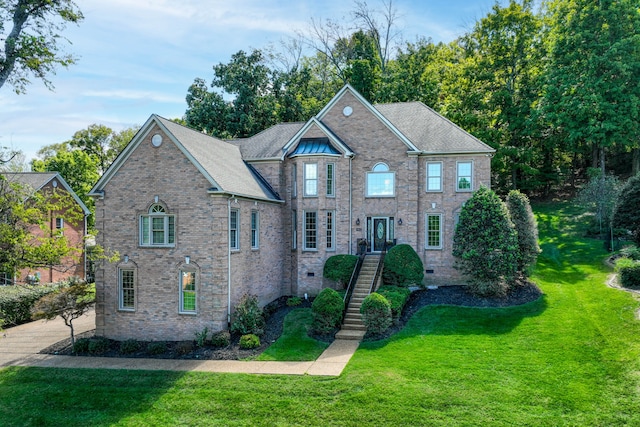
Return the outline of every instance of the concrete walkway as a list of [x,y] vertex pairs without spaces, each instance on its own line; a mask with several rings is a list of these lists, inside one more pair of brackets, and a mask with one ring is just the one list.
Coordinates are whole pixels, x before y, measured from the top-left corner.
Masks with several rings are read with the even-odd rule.
[[[45,348],[69,337],[69,329],[60,318],[50,321],[37,321],[4,330],[0,335],[0,367],[15,366],[70,368],[113,369],[194,371],[209,372],[264,374],[330,376],[339,376],[359,345],[359,341],[345,340],[335,340],[321,355],[316,361],[300,362],[252,361],[155,359],[95,357],[61,356],[38,353]],[[95,313],[91,312],[73,322],[75,333],[79,334],[95,329]]]

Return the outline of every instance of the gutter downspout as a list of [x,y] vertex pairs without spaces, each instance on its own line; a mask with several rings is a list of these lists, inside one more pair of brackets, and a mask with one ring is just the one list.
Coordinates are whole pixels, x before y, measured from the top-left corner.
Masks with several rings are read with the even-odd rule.
[[353,239],[353,228],[352,223],[353,225],[352,214],[352,165],[353,153],[349,157],[349,250],[348,254],[353,254],[353,247],[352,243]]
[[[231,246],[229,240],[227,245],[228,251],[228,287],[227,310],[227,316],[228,330],[231,326]],[[231,200],[233,197],[228,198],[228,226],[227,239],[231,238],[230,237]]]

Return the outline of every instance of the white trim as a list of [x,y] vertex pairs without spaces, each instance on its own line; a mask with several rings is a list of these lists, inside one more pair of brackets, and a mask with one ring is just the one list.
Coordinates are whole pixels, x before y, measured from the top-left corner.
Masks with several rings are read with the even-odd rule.
[[[425,165],[425,191],[432,193],[439,192],[443,192],[444,184],[444,180],[443,173],[444,169],[442,161],[427,161]],[[430,179],[429,170],[429,165],[433,165],[435,164],[439,164],[440,168],[439,180],[440,186],[439,184],[439,189],[429,189],[429,177]]]
[[[197,298],[198,300],[198,283],[199,275],[197,269],[193,268],[189,268],[181,267],[178,272],[179,301],[178,314],[197,315],[198,309]],[[185,273],[193,274],[194,288],[193,292],[194,296],[194,310],[184,310],[184,295],[185,291],[183,289],[183,274]]]
[[[456,176],[454,184],[455,188],[455,192],[472,192],[474,188],[474,164],[473,160],[467,160],[463,161],[456,161]],[[459,166],[462,164],[470,164],[471,168],[470,175],[470,181],[469,188],[463,189],[459,189],[459,177],[460,179],[459,170]],[[467,176],[464,174],[463,178]]]
[[[425,250],[442,250],[443,248],[443,213],[425,213]],[[439,231],[438,229],[439,234],[438,239],[440,245],[434,246],[429,245],[429,234],[430,230],[429,225],[429,217],[439,217]]]
[[[326,210],[326,222],[325,233],[326,243],[325,248],[327,252],[336,252],[336,210]],[[329,236],[329,231],[331,231],[331,236]]]
[[[318,197],[319,191],[319,170],[317,162],[304,162],[303,165],[303,197]],[[315,166],[315,178],[307,178],[307,166],[311,166]],[[307,193],[307,181],[315,181],[315,193]]]
[[[346,157],[355,154],[340,140],[320,121],[315,116],[305,123],[305,124],[284,146],[282,149],[282,155],[279,160],[283,161],[289,152],[306,132],[310,129],[312,125],[316,125],[325,135],[327,137],[343,151],[343,156]],[[338,155],[321,154],[324,156],[330,156],[334,157]]]
[[[390,169],[387,163],[381,162],[377,162],[370,170],[365,172],[365,198],[392,198],[396,197],[396,172]],[[389,174],[393,176],[392,190],[392,194],[369,194],[369,175],[380,175],[385,174]],[[379,165],[384,165],[387,170],[385,171],[373,171]]]
[[[337,189],[336,180],[337,176],[336,171],[336,163],[332,162],[329,162],[325,164],[326,177],[325,178],[326,187],[325,192],[326,197],[331,198],[336,198],[336,187]],[[329,170],[330,165],[331,167],[331,175],[330,177]],[[331,178],[331,187],[329,185],[329,178]],[[331,195],[329,192],[330,187],[331,189]]]
[[[260,248],[260,218],[259,211],[255,210],[252,210],[250,219],[251,221],[251,249],[256,250]],[[255,228],[254,225],[254,216],[255,218]]]
[[[303,251],[312,251],[314,252],[318,251],[318,210],[304,210],[303,213]],[[307,213],[311,213],[315,214],[315,247],[312,248],[308,247],[307,236]]]
[[[137,302],[136,293],[136,286],[137,274],[135,266],[131,266],[123,267],[122,266],[118,267],[117,271],[118,279],[118,311],[132,312],[136,311],[136,300]],[[130,271],[133,275],[132,279],[133,283],[133,307],[124,307],[124,296],[123,292],[124,290],[122,280],[122,271]]]
[[[233,251],[240,251],[240,210],[237,208],[231,208],[229,212],[229,248]],[[236,217],[236,222],[234,230],[235,230],[235,240],[236,241],[232,242],[231,233],[232,229],[231,224],[231,217],[234,212]]]

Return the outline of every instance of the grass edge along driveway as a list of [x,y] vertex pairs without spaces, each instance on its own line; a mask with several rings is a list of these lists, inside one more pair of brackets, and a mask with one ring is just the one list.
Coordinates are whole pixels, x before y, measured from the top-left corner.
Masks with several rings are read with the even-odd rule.
[[604,285],[610,272],[602,262],[606,255],[601,242],[582,237],[586,219],[568,202],[534,206],[538,219],[543,250],[534,277],[546,296],[540,300],[520,307],[489,309],[437,306],[421,309],[401,333],[383,342],[362,344],[340,378],[324,378],[193,373],[11,368],[0,370],[0,426],[48,425],[205,425],[321,425],[325,426],[406,425],[640,425],[640,323],[633,317],[639,302],[631,295]]

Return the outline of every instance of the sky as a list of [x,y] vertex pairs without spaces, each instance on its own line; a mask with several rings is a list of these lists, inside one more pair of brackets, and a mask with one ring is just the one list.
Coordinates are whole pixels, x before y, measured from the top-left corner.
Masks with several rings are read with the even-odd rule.
[[[17,95],[7,83],[0,90],[0,146],[23,151],[28,163],[43,146],[70,140],[75,132],[94,124],[103,124],[116,131],[143,124],[154,113],[169,119],[183,116],[187,106],[185,99],[189,87],[197,76],[211,82],[213,65],[229,62],[232,55],[240,50],[262,49],[308,28],[312,18],[316,21],[328,19],[347,22],[355,4],[349,0],[132,0],[75,0],[85,19],[77,26],[67,26],[62,35],[72,43],[64,46],[65,50],[77,57],[77,63],[67,68],[58,68],[56,74],[49,77],[56,89],[50,91],[40,81],[33,79],[25,94]],[[474,23],[489,12],[496,0],[394,0],[393,4],[399,15],[397,26],[404,41],[415,42],[420,36],[448,43],[472,28]],[[371,9],[381,9],[381,0],[367,0]]]

